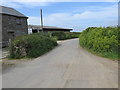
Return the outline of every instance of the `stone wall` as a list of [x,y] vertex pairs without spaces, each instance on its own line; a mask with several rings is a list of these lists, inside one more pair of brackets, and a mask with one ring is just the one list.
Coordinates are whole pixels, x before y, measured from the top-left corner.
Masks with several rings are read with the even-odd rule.
[[2,17],[2,40],[4,45],[6,43],[10,40],[8,39],[12,39],[18,36],[28,34],[27,19],[28,18],[23,17],[19,17],[8,15],[3,14]]

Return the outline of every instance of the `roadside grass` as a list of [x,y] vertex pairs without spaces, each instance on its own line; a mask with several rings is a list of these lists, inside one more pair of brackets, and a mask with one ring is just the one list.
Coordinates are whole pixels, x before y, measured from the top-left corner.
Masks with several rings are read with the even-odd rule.
[[91,53],[97,56],[98,56],[109,59],[115,61],[120,61],[120,57],[119,57],[118,53],[112,52],[96,52],[92,50],[85,47],[80,46],[82,47],[82,48]]
[[102,56],[113,60],[119,60],[120,58],[118,54],[119,53],[111,52],[104,52],[99,54]]

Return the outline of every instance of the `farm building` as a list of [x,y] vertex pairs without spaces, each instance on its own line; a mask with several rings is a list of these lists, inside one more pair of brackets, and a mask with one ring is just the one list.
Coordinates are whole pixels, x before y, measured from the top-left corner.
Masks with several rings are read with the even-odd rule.
[[[44,32],[55,31],[61,31],[68,32],[72,31],[72,29],[62,28],[50,26],[43,26],[43,30]],[[30,33],[34,33],[41,32],[42,31],[42,27],[38,25],[29,25],[28,27],[28,31],[30,31]]]
[[8,7],[0,6],[0,8],[3,10],[0,10],[0,14],[2,17],[2,26],[1,24],[2,28],[2,44],[3,46],[7,46],[10,39],[12,39],[16,37],[17,36],[28,34],[28,30],[27,21],[28,17],[27,17],[18,11],[12,8]]

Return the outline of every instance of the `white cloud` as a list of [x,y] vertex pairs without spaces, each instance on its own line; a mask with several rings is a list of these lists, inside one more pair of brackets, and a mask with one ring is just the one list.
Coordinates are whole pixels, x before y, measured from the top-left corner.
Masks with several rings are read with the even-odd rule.
[[52,3],[46,2],[21,2],[17,1],[15,2],[1,2],[0,5],[9,7],[18,8],[24,8],[22,7],[26,8],[24,7],[31,8],[41,6],[47,6]]
[[[85,11],[81,13],[77,13],[79,12],[78,10],[76,14],[74,11],[74,14],[70,13],[55,13],[47,15],[44,18],[44,23],[45,25],[58,26],[70,28],[74,28],[75,26],[75,29],[82,29],[89,26],[100,26],[115,25],[117,24],[117,20],[118,14],[117,15],[118,10],[117,12],[118,8],[117,5],[114,5],[114,6],[103,8],[99,7],[100,10],[98,11]],[[1,4],[5,6],[8,6],[16,8],[20,8],[24,6],[24,7],[28,7],[30,8],[40,6],[47,6],[52,3],[48,3],[50,2],[73,2],[71,1],[76,2],[89,2],[87,1],[92,2],[118,2],[118,0],[11,0],[7,1],[9,0],[5,0],[1,2],[0,3]],[[40,22],[40,17],[32,17],[30,16],[28,20],[29,24],[38,24],[39,26]],[[95,6],[94,8],[96,8]],[[14,2],[16,3],[13,3]]]
[[16,8],[20,8],[24,6],[25,7],[29,7],[30,8],[40,6],[47,6],[51,4],[52,1],[52,3],[61,2],[117,2],[120,0],[2,0],[1,2],[0,0],[0,5],[12,7]]
[[[94,11],[85,11],[81,13],[70,14],[73,12],[69,13],[55,13],[47,15],[44,18],[44,25],[57,26],[69,28],[80,29],[81,27],[81,29],[91,26],[102,26],[117,25],[117,20],[118,14],[117,7],[115,4],[114,6],[105,8],[101,8],[103,9],[100,11],[92,12]],[[40,17],[29,17],[29,24],[38,24],[39,26],[40,22]]]
[[0,5],[9,7],[20,8],[22,6],[12,3],[8,2],[10,3],[3,2],[1,3],[0,4]]
[[29,17],[28,22],[28,24],[39,25],[40,23],[40,17]]
[[118,2],[120,0],[4,0],[4,2]]

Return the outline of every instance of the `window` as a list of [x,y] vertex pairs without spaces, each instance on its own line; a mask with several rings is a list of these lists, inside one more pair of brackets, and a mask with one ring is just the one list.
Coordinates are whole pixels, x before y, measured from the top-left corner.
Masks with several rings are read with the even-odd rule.
[[17,24],[20,24],[21,22],[20,18],[17,18],[16,21]]

